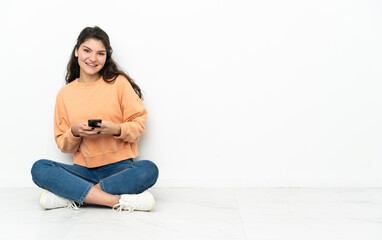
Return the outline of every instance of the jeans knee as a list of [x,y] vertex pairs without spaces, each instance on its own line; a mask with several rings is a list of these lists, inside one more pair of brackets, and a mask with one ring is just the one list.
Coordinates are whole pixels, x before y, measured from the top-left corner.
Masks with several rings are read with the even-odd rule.
[[43,176],[41,176],[45,174],[43,173],[46,173],[46,167],[47,167],[52,164],[50,160],[43,159],[39,159],[41,160],[36,161],[33,165],[31,169],[32,180],[38,185],[40,186],[40,183]]
[[141,160],[142,167],[144,168],[144,174],[147,181],[153,183],[150,185],[154,185],[158,178],[159,174],[159,170],[156,164],[151,161],[147,160]]

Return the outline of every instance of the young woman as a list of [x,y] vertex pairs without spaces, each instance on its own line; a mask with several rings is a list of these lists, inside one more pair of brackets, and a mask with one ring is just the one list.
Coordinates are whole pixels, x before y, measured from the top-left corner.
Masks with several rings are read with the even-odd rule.
[[[50,209],[64,207],[78,209],[77,202],[81,205],[85,203],[108,206],[118,210],[134,210],[149,211],[155,208],[155,201],[151,193],[146,190],[156,183],[158,176],[158,168],[153,162],[146,160],[136,161],[132,160],[138,155],[137,145],[140,135],[144,133],[147,112],[141,100],[142,96],[140,89],[128,75],[120,70],[112,58],[112,51],[108,35],[99,27],[88,27],[83,29],[78,38],[67,67],[66,81],[67,85],[59,91],[56,100],[54,119],[54,134],[56,142],[62,152],[74,154],[74,164],[70,165],[44,159],[36,161],[31,169],[32,178],[36,185],[46,190],[40,197],[40,206],[45,209]],[[99,119],[103,122],[89,127],[89,120]]]

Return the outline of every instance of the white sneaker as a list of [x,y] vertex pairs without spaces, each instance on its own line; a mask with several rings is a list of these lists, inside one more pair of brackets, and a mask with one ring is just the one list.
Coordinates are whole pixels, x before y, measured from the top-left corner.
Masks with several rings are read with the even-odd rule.
[[155,207],[155,200],[153,196],[150,192],[146,191],[145,192],[138,194],[122,194],[118,204],[116,204],[113,208],[114,211],[118,211],[121,212],[122,210],[126,210],[129,212],[136,210],[141,211],[149,211],[154,209]]
[[47,190],[46,191],[42,193],[40,199],[39,203],[42,208],[48,210],[48,209],[63,208],[65,207],[70,209],[79,210],[79,206],[73,201],[63,198],[54,194]]

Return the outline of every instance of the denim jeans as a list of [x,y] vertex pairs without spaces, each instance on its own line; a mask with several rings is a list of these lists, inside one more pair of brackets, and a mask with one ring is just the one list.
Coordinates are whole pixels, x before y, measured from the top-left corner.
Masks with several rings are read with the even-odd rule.
[[158,176],[158,168],[154,163],[148,160],[133,161],[133,159],[129,159],[103,166],[94,168],[89,168],[78,165],[71,165],[60,163],[45,159],[41,159],[34,163],[31,170],[32,178],[36,185],[53,193],[64,198],[78,202],[82,204],[93,185],[100,183],[101,190],[110,194],[120,195],[121,194],[138,194],[148,189],[156,183]]

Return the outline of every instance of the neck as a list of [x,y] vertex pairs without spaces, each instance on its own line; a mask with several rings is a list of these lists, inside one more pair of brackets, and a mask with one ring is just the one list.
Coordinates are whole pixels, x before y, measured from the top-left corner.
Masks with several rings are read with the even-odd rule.
[[84,74],[80,74],[80,76],[78,80],[79,82],[84,83],[89,83],[94,82],[100,79],[100,75],[99,74],[91,75]]

